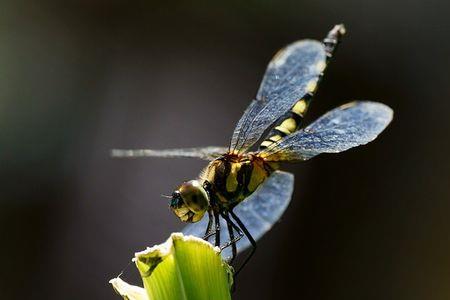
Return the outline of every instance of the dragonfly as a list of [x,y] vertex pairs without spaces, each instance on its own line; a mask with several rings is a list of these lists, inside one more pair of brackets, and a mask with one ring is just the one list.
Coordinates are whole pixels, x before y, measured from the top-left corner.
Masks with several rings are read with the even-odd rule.
[[268,65],[257,94],[238,122],[233,133],[228,147],[208,147],[156,150],[152,149],[112,150],[112,157],[130,157],[199,158],[209,162],[196,179],[184,182],[172,193],[169,205],[174,214],[182,221],[189,223],[183,230],[184,234],[197,236],[207,240],[214,239],[214,245],[221,248],[223,256],[231,263],[239,252],[251,247],[251,251],[235,274],[239,273],[256,250],[256,241],[269,231],[281,217],[292,198],[294,181],[293,174],[280,170],[280,163],[303,162],[323,153],[338,153],[373,141],[387,126],[393,118],[393,110],[382,103],[364,100],[350,102],[330,111],[305,127],[303,121],[308,108],[326,69],[345,32],[344,24],[334,25],[322,41],[308,39],[296,41],[277,52]]

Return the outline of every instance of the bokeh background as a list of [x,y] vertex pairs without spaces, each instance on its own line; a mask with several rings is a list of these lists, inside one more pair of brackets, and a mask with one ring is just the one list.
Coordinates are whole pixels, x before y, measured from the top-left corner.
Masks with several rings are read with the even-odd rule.
[[[236,122],[254,95],[269,59],[281,46],[301,38],[322,38],[334,23],[345,22],[348,32],[320,88],[309,114],[309,122],[331,108],[353,99],[371,99],[384,102],[395,109],[395,120],[375,143],[337,155],[323,155],[305,163],[286,167],[296,174],[295,196],[281,222],[259,242],[259,248],[253,259],[239,277],[235,299],[450,299],[450,96],[449,69],[450,39],[449,2],[444,0],[240,1],[192,1],[159,3],[150,1],[1,1],[0,5],[0,295],[2,299],[118,299],[107,282],[125,266],[135,251],[165,240],[169,233],[183,227],[172,214],[160,194],[169,194],[178,183],[196,176],[205,163],[194,160],[116,160],[109,157],[110,148],[155,148],[226,145]],[[139,283],[136,271],[131,266],[125,273],[125,279]]]

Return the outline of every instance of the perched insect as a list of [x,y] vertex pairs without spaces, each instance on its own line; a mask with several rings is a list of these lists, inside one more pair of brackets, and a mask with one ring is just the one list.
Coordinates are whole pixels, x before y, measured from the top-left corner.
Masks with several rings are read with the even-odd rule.
[[[314,40],[301,40],[293,43],[278,52],[269,64],[256,97],[250,104],[237,124],[228,148],[214,147],[161,150],[112,150],[113,157],[193,157],[211,161],[196,179],[182,183],[171,196],[170,207],[181,221],[193,223],[185,227],[183,233],[201,236],[207,240],[211,237],[215,236],[215,245],[221,247],[223,255],[233,261],[237,253],[252,245],[252,250],[237,273],[241,270],[256,248],[256,241],[271,228],[280,217],[290,202],[293,190],[293,174],[277,170],[279,162],[297,162],[307,160],[321,153],[338,153],[374,140],[386,127],[392,119],[393,111],[384,104],[367,101],[354,101],[330,111],[308,126],[302,129],[303,118],[331,57],[345,32],[344,25],[335,25],[322,42]],[[268,133],[255,152],[250,149]],[[221,245],[221,240],[227,240],[226,244]],[[208,220],[202,217],[208,213]]]

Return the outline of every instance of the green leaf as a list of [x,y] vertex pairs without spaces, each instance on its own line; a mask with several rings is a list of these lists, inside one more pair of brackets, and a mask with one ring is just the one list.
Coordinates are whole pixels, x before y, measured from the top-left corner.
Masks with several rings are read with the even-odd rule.
[[126,300],[149,300],[147,293],[144,288],[139,287],[131,285],[125,282],[120,278],[115,278],[109,281],[109,282],[113,287],[116,292]]
[[[231,299],[230,290],[232,283],[232,268],[222,260],[219,249],[214,247],[209,243],[196,237],[190,236],[185,236],[180,233],[173,233],[169,239],[163,244],[148,248],[144,251],[136,253],[134,260],[143,280],[144,287],[150,300],[154,300],[193,299],[197,300],[208,299],[220,300]],[[126,285],[114,278],[111,282],[120,295],[126,299],[135,300],[144,298],[135,298],[124,290],[118,290],[118,285],[126,287],[128,291],[132,291],[141,297],[141,293],[137,293],[136,287]]]

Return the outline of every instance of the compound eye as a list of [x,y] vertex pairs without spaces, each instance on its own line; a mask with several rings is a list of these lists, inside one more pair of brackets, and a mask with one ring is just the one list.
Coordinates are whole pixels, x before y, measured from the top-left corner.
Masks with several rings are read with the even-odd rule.
[[207,193],[199,182],[195,180],[184,183],[179,190],[182,198],[185,203],[193,212],[198,213],[203,213],[207,210],[208,206],[208,200]]

